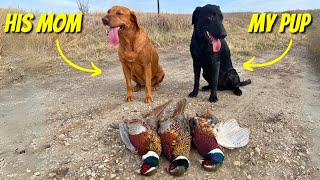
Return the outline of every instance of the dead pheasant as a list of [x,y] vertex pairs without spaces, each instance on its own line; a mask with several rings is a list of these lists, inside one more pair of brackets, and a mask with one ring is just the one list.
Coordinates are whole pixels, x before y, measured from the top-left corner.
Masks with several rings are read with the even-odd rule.
[[164,155],[171,163],[169,167],[164,170],[168,171],[172,175],[176,176],[180,176],[184,174],[187,170],[189,166],[189,161],[188,159],[190,151],[191,145],[190,127],[184,115],[184,111],[186,104],[186,98],[177,103],[176,108],[171,117],[164,119],[159,120],[160,127],[158,132],[160,136],[162,145],[162,150]]
[[158,121],[160,115],[167,106],[171,101],[171,100],[166,103],[162,105],[157,107],[153,110],[145,115],[142,120],[140,119],[133,119],[119,125],[120,135],[123,142],[126,146],[132,153],[137,154],[141,156],[144,162],[141,167],[139,171],[142,175],[150,176],[156,172],[159,166],[159,156],[161,153],[162,148],[161,147],[161,142],[160,138],[157,133]]
[[224,159],[224,154],[219,147],[219,145],[226,148],[231,149],[242,147],[248,144],[250,131],[246,128],[242,128],[238,125],[237,121],[233,119],[223,122],[217,123],[217,119],[213,116],[208,113],[206,115],[198,116],[193,117],[190,121],[190,125],[192,132],[193,142],[200,155],[204,156],[204,160],[201,160],[202,165],[205,170],[210,171],[215,171],[222,166]]

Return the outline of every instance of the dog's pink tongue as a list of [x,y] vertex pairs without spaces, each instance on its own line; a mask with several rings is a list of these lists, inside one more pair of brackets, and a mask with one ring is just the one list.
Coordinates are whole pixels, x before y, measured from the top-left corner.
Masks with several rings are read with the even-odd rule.
[[219,51],[221,47],[221,43],[219,39],[212,38],[213,52],[218,52]]
[[110,28],[109,33],[108,31],[108,36],[107,38],[109,43],[112,45],[116,46],[119,42],[118,32],[120,29],[120,27],[116,27],[114,28]]

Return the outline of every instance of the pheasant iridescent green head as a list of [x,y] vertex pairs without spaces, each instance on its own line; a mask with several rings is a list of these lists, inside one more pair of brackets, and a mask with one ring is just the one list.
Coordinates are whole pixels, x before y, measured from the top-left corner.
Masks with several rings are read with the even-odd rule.
[[203,160],[201,160],[202,167],[206,170],[209,171],[214,172],[218,170],[222,165],[224,160],[224,155],[222,151],[220,149],[216,148],[217,149],[212,150],[208,153],[206,158]]
[[179,156],[173,160],[168,168],[164,169],[172,175],[175,176],[180,176],[184,174],[187,170],[189,166],[189,164],[190,164],[188,159],[184,156]]
[[141,167],[139,173],[146,176],[150,176],[156,173],[159,166],[159,158],[158,154],[152,151],[147,151],[149,152],[142,156],[142,158],[144,162]]

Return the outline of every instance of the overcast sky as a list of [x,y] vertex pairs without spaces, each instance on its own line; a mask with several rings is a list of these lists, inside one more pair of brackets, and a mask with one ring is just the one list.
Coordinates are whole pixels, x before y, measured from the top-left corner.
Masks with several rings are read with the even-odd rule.
[[[209,3],[219,5],[223,12],[235,12],[254,11],[258,12],[277,11],[294,10],[299,9],[304,10],[311,9],[320,8],[320,0],[160,0],[160,6],[161,11],[175,13],[192,13],[196,6],[202,6]],[[9,7],[14,8],[20,8],[28,11],[37,12],[45,12],[43,13],[54,12],[77,13],[78,11],[76,4],[76,0],[1,0],[0,7],[5,8]],[[121,5],[137,11],[152,12],[157,12],[157,0],[90,0],[90,11],[105,11],[109,8],[114,5]]]

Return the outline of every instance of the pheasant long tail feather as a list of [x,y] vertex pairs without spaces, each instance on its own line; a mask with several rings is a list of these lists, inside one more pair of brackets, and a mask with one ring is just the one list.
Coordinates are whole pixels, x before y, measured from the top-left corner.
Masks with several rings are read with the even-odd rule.
[[164,104],[157,107],[150,112],[146,114],[145,114],[143,118],[145,119],[146,123],[150,125],[154,128],[156,129],[158,125],[159,115],[160,117],[160,115],[172,100],[170,100]]
[[155,108],[150,112],[146,114],[145,114],[143,118],[146,118],[151,116],[158,117],[168,105],[172,100],[170,100],[164,104],[159,106]]
[[183,114],[187,101],[185,98],[181,100],[177,103],[177,104],[174,112],[172,116],[173,117],[177,116],[175,115]]
[[214,127],[214,134],[217,140],[218,144],[226,148],[232,149],[242,147],[248,144],[249,140],[250,130],[247,128],[241,128],[237,122],[236,120],[232,119],[222,123],[224,122],[222,122],[218,124]]
[[136,149],[132,144],[130,140],[128,132],[128,128],[126,124],[124,123],[123,123],[119,124],[119,126],[120,136],[122,141],[125,145],[132,153],[137,154],[137,150]]

